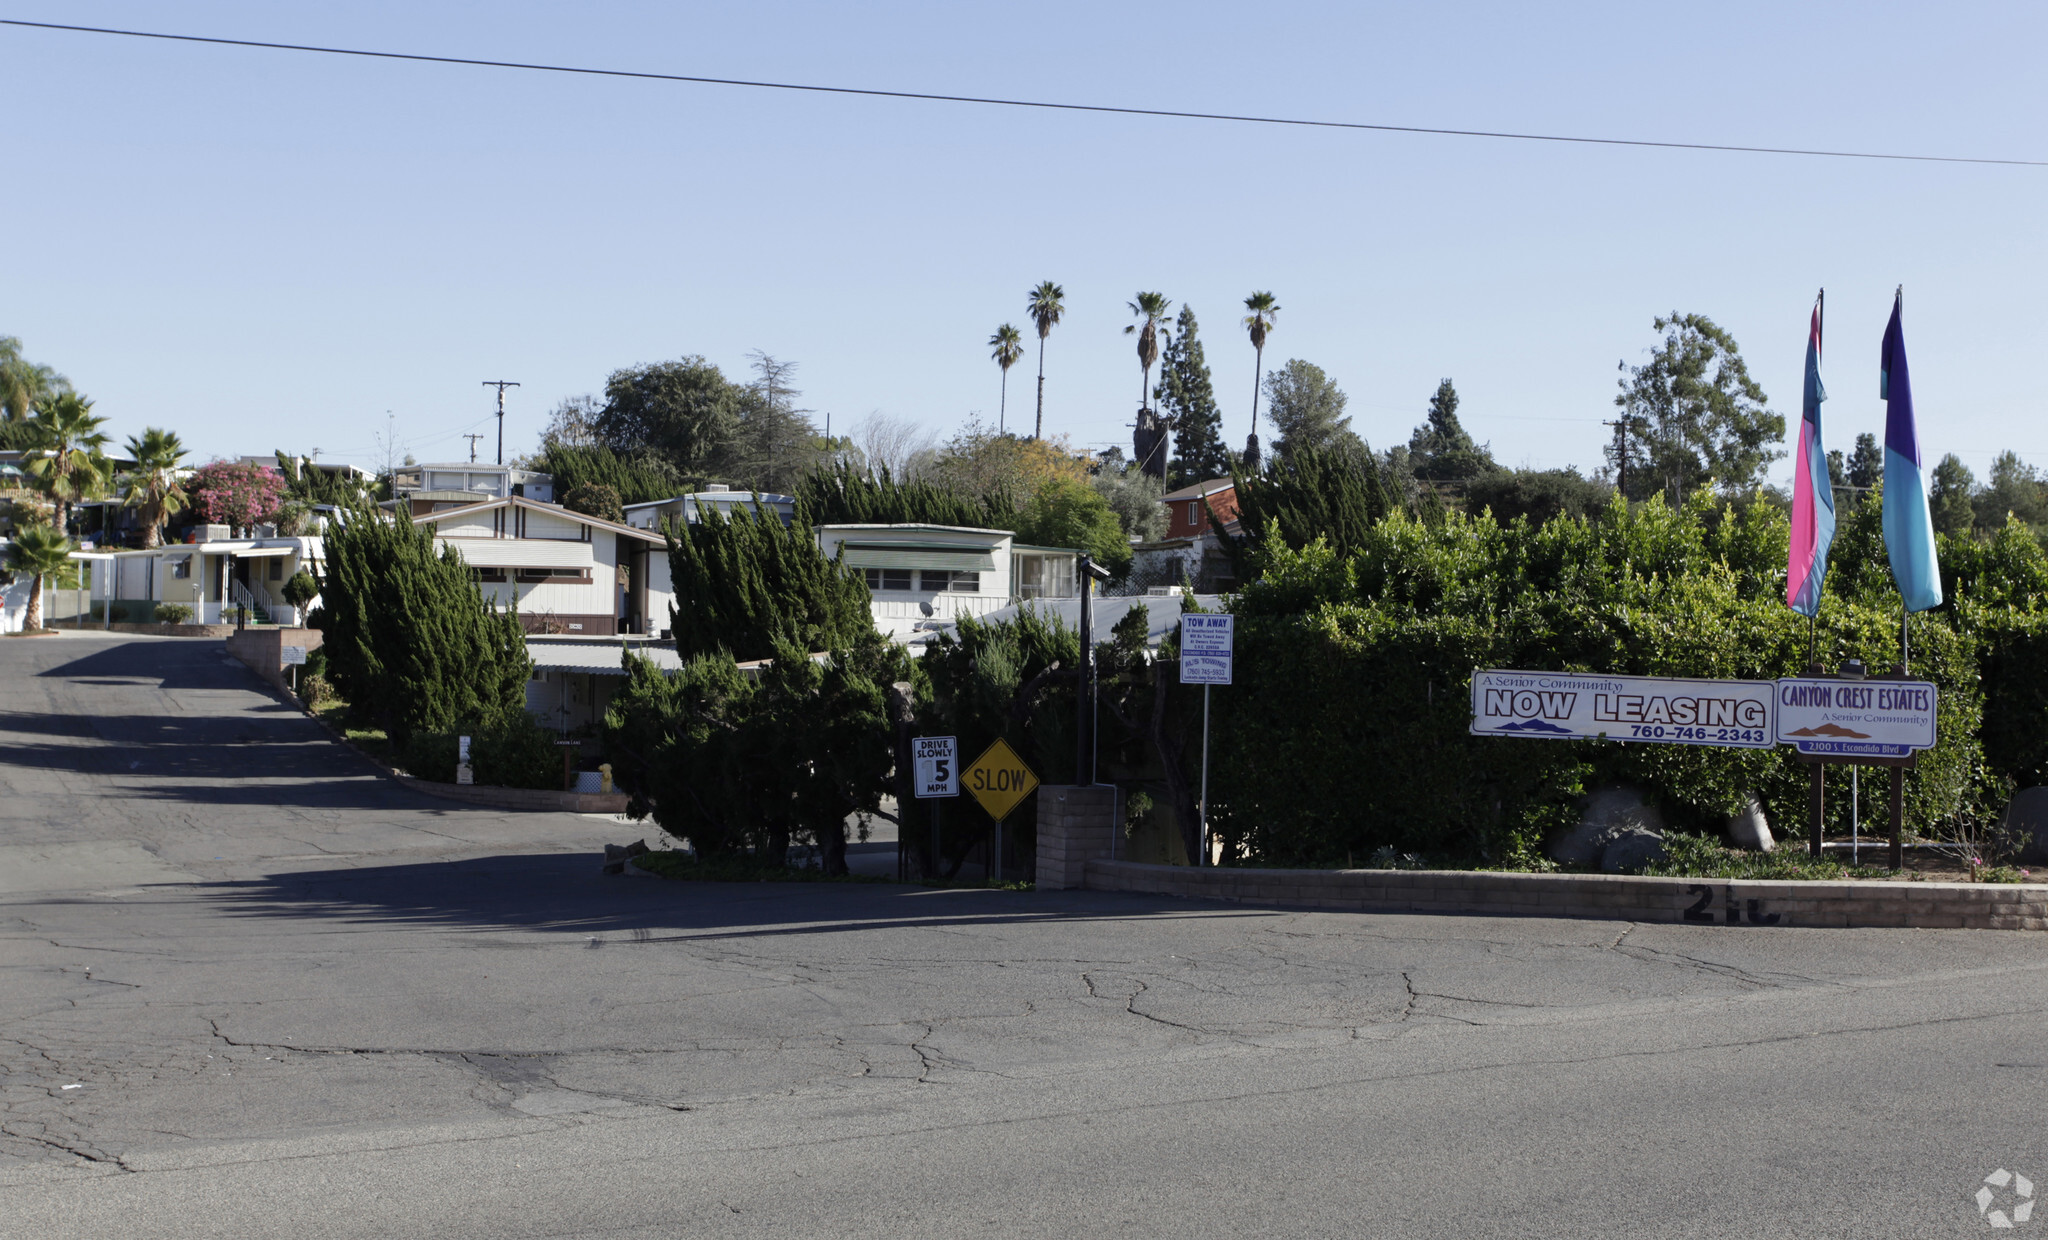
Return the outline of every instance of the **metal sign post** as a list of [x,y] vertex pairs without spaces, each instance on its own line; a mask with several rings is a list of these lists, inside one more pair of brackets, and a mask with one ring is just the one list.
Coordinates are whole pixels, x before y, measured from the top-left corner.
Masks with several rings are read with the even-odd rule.
[[1216,684],[1232,684],[1234,656],[1234,616],[1193,613],[1181,617],[1180,678],[1182,684],[1201,684],[1204,689],[1202,768],[1198,807],[1200,856],[1192,862],[1198,866],[1207,864],[1210,851],[1206,812],[1210,738],[1210,690]]
[[1002,825],[1008,814],[1039,785],[1038,777],[1003,739],[999,738],[965,772],[968,790],[995,822],[995,853],[992,867],[996,881],[1002,881]]

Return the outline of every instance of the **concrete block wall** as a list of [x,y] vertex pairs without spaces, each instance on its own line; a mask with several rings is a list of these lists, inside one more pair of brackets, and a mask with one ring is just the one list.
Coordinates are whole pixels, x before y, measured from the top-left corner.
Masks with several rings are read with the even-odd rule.
[[1371,912],[1401,912],[1460,915],[1546,916],[1757,927],[1889,927],[2048,930],[2048,885],[1862,881],[1814,882],[1772,880],[1739,881],[1627,876],[1478,873],[1451,871],[1197,869],[1102,859],[1085,862],[1085,885],[1092,890],[1147,892],[1236,902]]
[[1070,889],[1084,887],[1090,863],[1109,861],[1116,831],[1116,789],[1112,786],[1047,786],[1038,789],[1036,886],[1043,890]]
[[282,661],[282,648],[286,645],[303,647],[309,652],[322,644],[325,634],[318,629],[266,627],[229,630],[227,637],[228,652],[248,665],[260,675],[281,689],[289,689],[289,676]]

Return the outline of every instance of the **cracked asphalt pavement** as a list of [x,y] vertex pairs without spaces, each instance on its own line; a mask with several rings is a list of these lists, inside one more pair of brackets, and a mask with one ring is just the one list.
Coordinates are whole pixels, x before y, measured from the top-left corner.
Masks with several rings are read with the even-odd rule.
[[1973,1194],[2000,1167],[2047,1185],[2048,934],[1959,931],[1840,931],[1320,913],[1103,893],[946,892],[879,884],[697,885],[600,876],[598,847],[648,832],[596,816],[503,813],[415,795],[382,779],[208,642],[73,634],[0,646],[0,1237],[1089,1236],[1945,1236],[1988,1230]]

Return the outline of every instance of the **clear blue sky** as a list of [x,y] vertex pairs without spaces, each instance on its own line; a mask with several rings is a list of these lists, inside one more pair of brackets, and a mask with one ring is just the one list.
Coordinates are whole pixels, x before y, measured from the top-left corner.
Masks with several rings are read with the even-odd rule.
[[[203,457],[284,449],[371,464],[389,410],[405,447],[423,459],[461,458],[464,430],[490,430],[488,379],[513,378],[506,450],[528,451],[550,407],[626,365],[700,352],[737,376],[756,347],[798,362],[806,403],[843,425],[874,409],[949,429],[971,410],[995,415],[998,373],[983,342],[1045,277],[1065,284],[1070,312],[1047,350],[1047,428],[1083,443],[1126,442],[1138,386],[1124,303],[1153,288],[1199,313],[1231,443],[1244,440],[1253,367],[1238,308],[1246,292],[1273,289],[1283,306],[1267,364],[1298,356],[1325,366],[1350,394],[1355,427],[1378,448],[1406,438],[1440,377],[1456,380],[1468,428],[1509,464],[1597,466],[1619,360],[1642,361],[1658,312],[1701,311],[1732,330],[1775,406],[1796,416],[1806,317],[1815,289],[1828,287],[1829,442],[1881,427],[1876,354],[1893,287],[1902,282],[1923,446],[1984,469],[2000,447],[2048,464],[2047,170],[1563,146],[1000,109],[385,62],[0,28],[9,176],[1,202],[0,330],[70,376],[124,435],[150,424],[178,429]],[[2048,9],[2037,3],[1586,5],[907,4],[143,3],[9,0],[4,17],[708,75],[1394,123],[1751,144],[2046,158]],[[1011,420],[1030,416],[1035,352],[1011,376]]]

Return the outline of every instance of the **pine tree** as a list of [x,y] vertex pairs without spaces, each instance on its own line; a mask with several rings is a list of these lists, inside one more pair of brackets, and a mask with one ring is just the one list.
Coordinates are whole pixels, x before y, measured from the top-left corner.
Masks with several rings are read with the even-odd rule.
[[1489,449],[1476,444],[1457,418],[1458,396],[1450,378],[1442,381],[1430,400],[1427,421],[1415,429],[1409,443],[1410,466],[1415,477],[1433,480],[1464,480],[1495,471],[1498,467]]
[[361,719],[381,725],[401,750],[415,734],[469,727],[485,730],[501,727],[523,712],[531,666],[518,616],[485,600],[469,569],[453,546],[436,553],[431,531],[362,504],[351,505],[325,536],[326,567],[319,586],[323,606],[315,615],[332,679]]
[[1228,455],[1220,439],[1221,419],[1194,312],[1184,304],[1164,351],[1160,383],[1156,393],[1174,428],[1177,454],[1170,464],[1167,488],[1177,488],[1224,476],[1229,470]]

